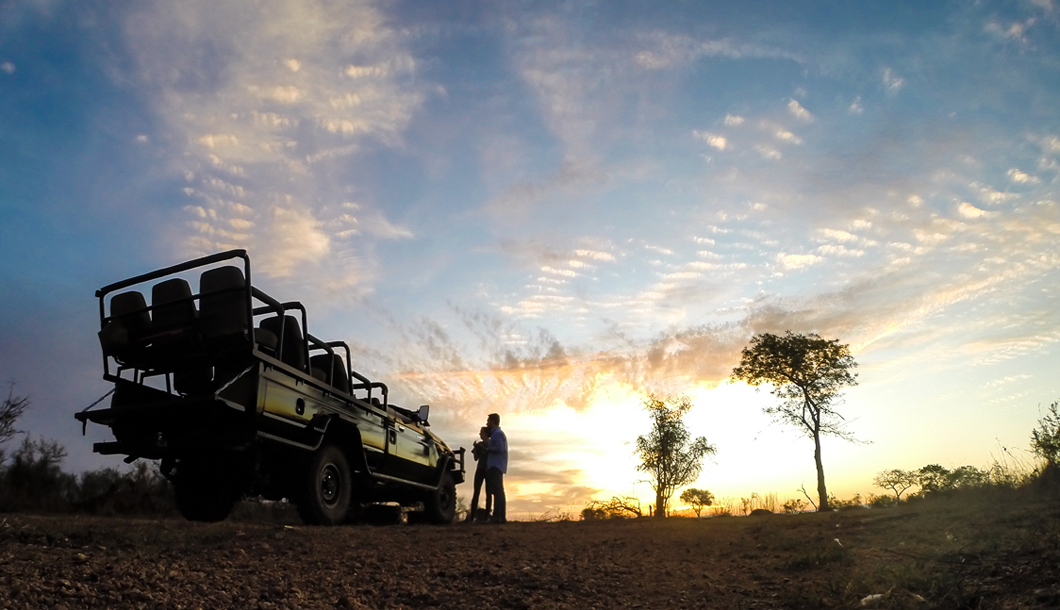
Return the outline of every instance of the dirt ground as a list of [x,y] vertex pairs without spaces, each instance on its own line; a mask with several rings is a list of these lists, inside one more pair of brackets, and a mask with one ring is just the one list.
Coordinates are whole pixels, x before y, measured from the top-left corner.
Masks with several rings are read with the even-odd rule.
[[137,609],[497,608],[501,609],[710,608],[1060,608],[1060,504],[969,505],[954,501],[884,509],[865,509],[826,514],[583,522],[524,522],[501,525],[403,525],[324,528],[232,521],[216,524],[97,517],[0,515],[0,608],[66,610],[86,608]]

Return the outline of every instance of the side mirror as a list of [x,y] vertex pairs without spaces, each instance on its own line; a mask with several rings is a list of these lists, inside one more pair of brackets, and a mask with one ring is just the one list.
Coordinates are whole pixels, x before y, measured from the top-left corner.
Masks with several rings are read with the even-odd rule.
[[416,416],[419,421],[425,425],[429,425],[428,421],[429,409],[429,405],[421,405],[416,413]]

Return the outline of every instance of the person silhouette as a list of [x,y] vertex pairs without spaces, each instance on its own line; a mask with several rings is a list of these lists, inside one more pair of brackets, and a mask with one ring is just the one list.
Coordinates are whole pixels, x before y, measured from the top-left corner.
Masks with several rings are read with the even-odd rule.
[[473,442],[472,455],[477,462],[474,478],[473,494],[466,522],[472,522],[488,519],[491,511],[491,496],[487,493],[484,512],[479,513],[479,498],[486,476],[488,456],[488,443],[490,435],[490,429],[484,425],[479,432],[480,440]]
[[504,473],[506,475],[508,460],[508,447],[506,435],[500,428],[500,415],[492,412],[487,419],[487,426],[490,431],[487,458],[487,469],[485,477],[487,500],[487,507],[492,502],[493,511],[489,523],[506,523],[506,497],[503,484]]

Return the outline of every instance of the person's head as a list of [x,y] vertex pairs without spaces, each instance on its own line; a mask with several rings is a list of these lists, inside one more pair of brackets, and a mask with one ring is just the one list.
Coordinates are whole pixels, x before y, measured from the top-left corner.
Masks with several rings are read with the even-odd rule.
[[480,428],[480,438],[483,440],[488,440],[490,435],[490,429],[487,425]]
[[493,413],[488,415],[487,422],[487,427],[491,429],[498,428],[500,427],[500,417],[498,413]]

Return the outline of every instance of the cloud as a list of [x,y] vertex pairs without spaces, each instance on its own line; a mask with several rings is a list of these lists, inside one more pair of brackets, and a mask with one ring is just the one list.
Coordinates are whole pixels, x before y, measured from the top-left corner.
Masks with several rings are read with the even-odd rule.
[[783,129],[779,129],[774,132],[774,136],[778,139],[792,144],[798,145],[802,143],[802,139],[791,132]]
[[574,255],[578,257],[591,259],[592,260],[608,262],[614,262],[615,258],[611,253],[584,249],[578,249],[574,251]]
[[892,93],[897,93],[904,85],[904,79],[894,74],[891,68],[885,68],[883,72],[882,79],[883,84],[887,92]]
[[807,122],[812,122],[814,119],[812,114],[807,110],[795,99],[790,99],[787,107],[791,114],[798,119]]
[[777,261],[786,269],[800,269],[821,262],[821,258],[812,254],[790,254],[782,253],[777,255]]
[[737,126],[741,125],[746,121],[743,117],[735,115],[727,114],[724,120],[724,124],[727,126]]
[[520,221],[526,218],[532,209],[548,201],[551,197],[568,192],[573,189],[589,186],[601,186],[607,183],[608,176],[590,164],[573,161],[567,161],[562,163],[554,173],[537,182],[527,181],[511,185],[485,205],[485,211],[496,218],[512,221]]
[[984,31],[992,35],[1002,39],[1012,40],[1025,45],[1029,43],[1026,37],[1026,30],[1034,25],[1036,19],[1032,18],[1023,23],[1017,22],[1012,22],[1004,24],[995,20],[991,20],[986,23],[984,27]]
[[659,31],[649,32],[637,36],[641,48],[633,53],[633,61],[639,67],[646,70],[664,70],[683,66],[705,57],[723,57],[732,59],[761,58],[784,60],[803,64],[806,60],[799,55],[780,48],[749,42],[738,42],[729,38],[711,39],[698,39],[688,35]]
[[824,255],[831,255],[843,257],[860,257],[865,255],[865,250],[859,249],[852,249],[842,245],[827,244],[818,248],[817,251]]
[[[304,263],[315,263],[320,261],[329,253],[331,244],[330,238],[322,229],[322,223],[314,217],[311,211],[305,208],[293,207],[274,207],[268,216],[265,233],[265,240],[270,246],[262,250],[262,254],[259,259],[266,274],[275,277],[291,276]],[[245,221],[241,225],[250,228],[253,224]]]
[[1037,177],[1023,172],[1016,168],[1012,168],[1008,170],[1007,175],[1010,181],[1021,184],[1035,184],[1040,181]]
[[958,210],[961,216],[972,219],[987,217],[995,214],[978,208],[966,202],[961,202],[958,207]]
[[696,130],[697,131],[693,131],[693,136],[702,140],[716,149],[724,151],[727,146],[727,142],[726,138],[722,136]]
[[417,64],[405,47],[405,40],[370,2],[335,4],[315,0],[275,1],[267,11],[250,1],[221,5],[203,0],[191,0],[176,7],[164,2],[142,2],[125,17],[125,32],[133,58],[133,75],[170,135],[167,140],[188,143],[185,149],[171,150],[173,170],[187,177],[186,194],[208,213],[178,227],[185,227],[181,256],[195,255],[233,247],[247,247],[264,276],[332,286],[349,288],[370,279],[372,245],[376,240],[411,239],[414,231],[391,220],[381,210],[363,202],[355,210],[342,207],[354,188],[339,160],[357,153],[365,141],[386,146],[399,145],[401,133],[424,98],[426,84],[416,80]]
[[762,157],[769,160],[779,160],[784,156],[780,153],[781,152],[770,146],[764,145],[756,145],[755,149],[759,154]]
[[827,228],[823,228],[818,231],[824,236],[835,241],[846,242],[850,242],[857,241],[859,238],[855,235],[849,232],[841,230]]
[[15,64],[9,61],[5,61],[0,64],[0,72],[10,75],[15,73],[16,69]]
[[851,103],[848,108],[848,113],[854,115],[859,115],[863,114],[864,110],[863,104],[860,96],[856,96]]
[[[682,34],[656,30],[647,32],[612,27],[604,35],[588,33],[579,27],[580,23],[559,11],[553,13],[539,11],[511,21],[506,37],[515,70],[527,88],[532,92],[550,132],[561,142],[567,159],[599,159],[601,146],[606,146],[616,136],[613,130],[603,128],[622,122],[630,113],[630,100],[652,95],[657,83],[655,73],[679,69],[704,58],[721,57],[732,59],[774,59],[779,61],[803,63],[803,58],[782,48],[728,39],[701,39]],[[634,130],[637,125],[625,125],[623,130]]]

